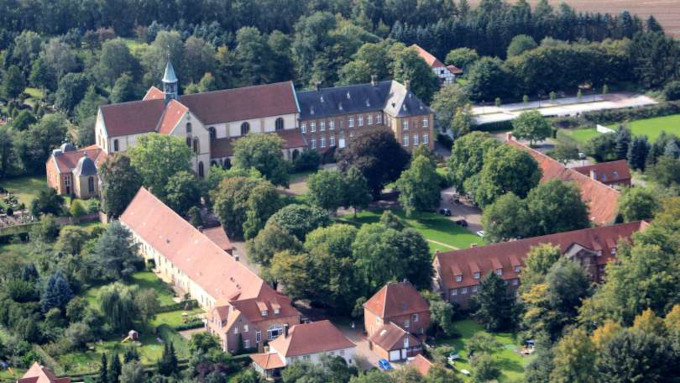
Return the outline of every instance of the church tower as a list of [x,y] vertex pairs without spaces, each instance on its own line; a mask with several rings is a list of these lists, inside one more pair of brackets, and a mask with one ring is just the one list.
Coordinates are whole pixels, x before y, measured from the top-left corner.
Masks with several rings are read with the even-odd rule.
[[171,62],[168,57],[168,59],[162,81],[163,85],[164,98],[166,104],[173,99],[177,99],[178,93],[178,80]]

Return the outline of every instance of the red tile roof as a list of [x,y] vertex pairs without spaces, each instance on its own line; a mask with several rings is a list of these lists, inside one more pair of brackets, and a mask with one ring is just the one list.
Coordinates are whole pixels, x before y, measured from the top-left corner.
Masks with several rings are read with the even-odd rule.
[[418,45],[416,44],[415,44],[411,46],[416,49],[420,57],[424,60],[425,60],[428,65],[434,68],[446,67],[445,66],[445,65],[434,56],[424,49]]
[[429,304],[409,282],[390,282],[382,288],[364,304],[364,308],[374,313],[385,321],[389,321],[392,317],[429,311]]
[[149,133],[155,130],[165,109],[165,103],[163,99],[152,99],[150,100],[136,101],[116,104],[106,105],[100,107],[108,136],[113,137],[137,134]]
[[354,343],[345,337],[340,330],[327,320],[322,321],[296,325],[291,328],[287,337],[281,336],[270,342],[270,347],[274,349],[285,357],[300,356],[346,349],[356,347]]
[[459,68],[454,65],[447,65],[446,68],[452,73],[458,75],[463,74],[464,72],[463,70]]
[[94,161],[97,167],[106,159],[106,154],[102,149],[95,145],[91,145],[80,149],[59,154],[53,154],[48,161],[55,161],[57,168],[60,173],[71,173],[76,167],[79,160],[85,155]]
[[[597,264],[602,266],[616,257],[610,253],[620,238],[631,238],[633,233],[644,230],[647,224],[644,220],[619,225],[591,228],[494,244],[455,251],[435,254],[434,265],[445,289],[472,286],[479,284],[479,279],[474,279],[474,273],[479,271],[481,279],[487,272],[502,268],[501,279],[508,280],[519,278],[520,274],[515,271],[515,266],[523,267],[525,259],[531,248],[540,244],[551,244],[555,246],[559,246],[562,253],[566,252],[572,245],[578,245],[596,251],[601,249],[602,255],[597,257]],[[456,280],[457,275],[461,275],[461,281]]]
[[607,162],[572,168],[576,171],[589,177],[593,178],[593,176],[599,181],[606,184],[611,184],[622,183],[630,185],[631,177],[630,169],[626,160],[615,161]]
[[[230,138],[223,138],[213,139],[211,142],[211,158],[224,158],[233,156],[234,152],[233,143],[241,137],[232,137]],[[305,148],[307,145],[305,140],[299,129],[290,129],[265,134],[275,134],[284,140],[283,148],[288,149]]]
[[175,127],[183,116],[188,112],[188,108],[186,106],[175,100],[171,100],[167,105],[161,119],[157,129],[158,133],[163,134],[170,134]]
[[180,97],[179,101],[186,106],[206,125],[218,123],[237,121],[288,114],[298,113],[296,98],[292,81],[270,84],[185,95]]
[[305,139],[299,129],[289,129],[275,132],[278,136],[284,140],[283,149],[289,149],[302,148],[307,146]]
[[49,368],[42,366],[36,362],[34,362],[27,372],[16,383],[70,383],[70,377],[57,378],[54,374]]
[[143,99],[144,100],[151,100],[164,99],[164,93],[158,88],[154,86],[151,86],[145,95]]
[[[248,319],[251,323],[255,323],[272,319],[273,318],[282,318],[299,317],[299,313],[292,305],[292,300],[286,296],[277,292],[265,284],[256,298],[246,299],[238,298],[229,302],[234,308]],[[263,315],[262,310],[267,310],[267,316]],[[278,306],[278,313],[274,310]]]
[[384,325],[373,334],[369,339],[369,341],[387,351],[395,350],[404,348],[404,338],[409,337],[409,347],[417,346],[421,344],[417,338],[392,322]]
[[430,369],[432,366],[432,362],[420,354],[419,354],[414,357],[414,359],[410,361],[409,365],[413,367],[424,377],[428,374]]
[[253,362],[257,364],[265,370],[267,370],[285,367],[285,363],[281,359],[277,353],[260,353],[258,354],[253,354],[249,355]]
[[228,237],[222,226],[216,226],[218,227],[208,228],[203,230],[203,233],[212,241],[225,251],[230,253],[232,249],[232,246]]
[[523,144],[510,137],[507,144],[526,151],[537,161],[542,171],[541,184],[553,179],[559,179],[565,181],[574,181],[581,191],[582,199],[588,205],[590,218],[596,225],[605,225],[614,222],[617,212],[618,199],[620,195],[618,191],[602,183],[580,173],[573,169],[567,168],[557,161],[546,155]]

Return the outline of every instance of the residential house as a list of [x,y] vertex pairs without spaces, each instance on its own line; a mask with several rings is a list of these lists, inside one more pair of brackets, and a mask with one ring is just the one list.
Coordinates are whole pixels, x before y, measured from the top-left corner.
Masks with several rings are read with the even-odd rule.
[[419,339],[393,322],[389,322],[381,327],[368,338],[369,346],[380,357],[392,361],[401,361],[417,355],[422,352],[422,344]]
[[106,158],[106,153],[101,149],[95,145],[90,146],[80,149],[76,149],[71,143],[64,143],[59,149],[54,149],[46,163],[46,176],[48,186],[56,190],[59,195],[62,195],[85,199],[99,196],[99,184],[98,169],[101,164]]
[[626,160],[618,160],[577,167],[572,169],[606,185],[614,187],[617,186],[623,186],[630,187],[632,177]]
[[415,368],[419,372],[421,376],[426,377],[428,374],[433,364],[433,363],[422,355],[419,354],[409,361],[408,366]]
[[531,155],[538,163],[542,173],[541,183],[556,179],[575,183],[581,192],[582,200],[588,205],[591,222],[596,225],[607,225],[613,223],[617,217],[618,201],[620,195],[619,191],[601,182],[572,168],[568,168],[558,161],[526,145],[519,142],[508,132],[506,144],[510,145],[525,151]]
[[268,352],[250,355],[255,369],[268,378],[275,378],[279,376],[282,369],[298,361],[304,361],[316,364],[320,363],[324,355],[332,357],[341,357],[350,365],[355,364],[354,357],[356,345],[348,339],[328,320],[296,325],[289,330],[285,326],[283,335],[270,342]]
[[445,300],[466,308],[471,297],[478,293],[478,287],[482,278],[489,272],[495,273],[506,282],[509,293],[514,293],[519,287],[524,261],[532,247],[544,244],[550,244],[558,247],[563,256],[580,263],[593,281],[599,283],[603,281],[606,264],[616,259],[617,248],[620,240],[629,240],[634,233],[644,230],[648,224],[643,220],[619,225],[598,227],[492,244],[444,253],[437,253],[433,262],[435,273],[435,288]]
[[433,149],[435,137],[433,112],[407,87],[395,81],[377,81],[374,76],[372,83],[323,88],[297,93],[300,109],[300,130],[310,148],[323,152],[332,149],[341,149],[349,145],[355,137],[363,132],[384,129],[390,130],[405,149],[410,150],[420,145],[425,145]]
[[464,71],[454,65],[445,65],[433,55],[415,43],[412,47],[417,51],[419,55],[432,69],[435,74],[440,80],[440,82],[446,85],[454,83],[457,77],[463,74]]
[[377,332],[386,324],[393,322],[407,331],[419,336],[424,335],[428,328],[430,323],[430,315],[429,304],[413,286],[407,281],[401,282],[390,282],[382,288],[363,305],[364,311],[364,324],[365,330],[370,336]]
[[218,336],[224,351],[235,352],[242,348],[253,349],[260,347],[265,341],[274,339],[282,334],[285,326],[300,324],[300,313],[291,305],[291,299],[275,290],[248,268],[233,258],[224,248],[229,248],[221,235],[211,237],[220,239],[217,243],[204,233],[195,228],[147,190],[142,187],[120,218],[120,222],[130,230],[133,238],[146,262],[152,266],[159,277],[187,293],[209,314],[205,325],[209,332]]
[[27,372],[21,378],[16,381],[18,383],[70,383],[71,379],[67,377],[58,378],[50,369],[44,366],[41,366],[38,362],[34,362]]

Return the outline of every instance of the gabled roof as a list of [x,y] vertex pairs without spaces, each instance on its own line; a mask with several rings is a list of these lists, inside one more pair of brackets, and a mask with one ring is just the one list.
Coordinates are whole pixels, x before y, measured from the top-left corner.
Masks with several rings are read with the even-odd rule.
[[231,252],[232,246],[228,237],[222,226],[216,226],[218,227],[208,228],[203,230],[203,232],[209,239],[215,243],[226,252]]
[[36,362],[34,362],[27,372],[16,383],[70,383],[70,377],[57,378],[54,374],[48,367],[42,366]]
[[270,342],[270,346],[286,358],[289,357],[314,354],[357,347],[354,343],[345,337],[340,330],[327,320],[322,321],[295,325],[290,330],[288,336],[280,336]]
[[596,225],[605,225],[614,222],[617,214],[617,206],[620,193],[611,187],[589,177],[584,175],[573,169],[567,168],[559,162],[546,155],[523,144],[518,142],[514,138],[509,137],[507,144],[523,150],[529,153],[538,163],[542,171],[541,184],[553,179],[575,182],[581,192],[582,200],[588,205],[590,218]]
[[392,322],[390,322],[379,328],[368,340],[383,349],[388,351],[402,349],[404,345],[404,338],[409,337],[409,347],[413,347],[421,344],[421,342],[414,336]]
[[281,359],[277,353],[260,353],[258,354],[250,354],[249,356],[253,362],[260,366],[262,369],[267,370],[286,367],[286,364]]
[[186,106],[206,125],[228,122],[232,122],[281,115],[298,113],[294,88],[292,82],[284,82],[208,92],[184,95],[180,96],[179,101]]
[[143,98],[144,101],[149,100],[165,99],[164,98],[164,93],[158,88],[154,86],[151,86]]
[[[266,284],[256,298],[244,299],[240,297],[230,302],[233,307],[252,323],[275,319],[276,318],[285,318],[299,316],[299,312],[292,306],[290,298],[275,291]],[[263,315],[262,310],[266,310],[267,314]],[[278,313],[274,310],[278,307]]]
[[167,135],[171,133],[172,131],[182,118],[189,110],[186,106],[175,100],[171,100],[167,105],[162,116],[157,128],[158,133]]
[[106,154],[102,149],[95,145],[93,145],[74,151],[60,152],[61,149],[58,149],[53,152],[48,161],[54,161],[59,172],[60,173],[72,173],[76,168],[79,162],[85,155],[92,160],[97,167],[106,159]]
[[409,282],[391,282],[384,286],[364,304],[364,308],[372,312],[387,321],[396,316],[418,313],[429,311],[429,304]]
[[414,93],[398,82],[389,80],[377,82],[375,85],[370,83],[340,86],[309,91],[297,92],[300,109],[300,119],[309,120],[349,114],[382,111],[391,115],[400,117],[429,114],[430,110]]
[[454,65],[447,65],[446,68],[452,73],[456,75],[459,75],[464,73],[464,71]]
[[[436,253],[434,264],[446,289],[478,285],[480,280],[474,278],[474,273],[479,271],[481,279],[487,272],[502,268],[501,278],[505,280],[520,278],[520,273],[515,272],[515,266],[523,267],[525,259],[532,247],[542,244],[551,244],[560,248],[562,255],[575,244],[594,251],[601,251],[601,256],[596,257],[597,265],[604,265],[616,257],[610,253],[621,238],[629,239],[633,233],[644,230],[647,223],[642,221],[623,224],[585,229],[498,243],[450,252]],[[461,275],[461,281],[456,281],[456,275]]]
[[106,105],[100,107],[108,137],[114,137],[147,133],[151,132],[155,130],[165,109],[165,101],[161,98]]
[[426,358],[420,354],[419,354],[414,357],[414,359],[410,361],[408,365],[414,367],[424,378],[428,373],[433,364]]
[[410,47],[417,49],[416,50],[421,58],[426,61],[426,62],[430,67],[434,68],[438,68],[445,67],[445,65],[434,56],[430,53],[418,45],[416,44],[415,44]]
[[603,183],[615,183],[629,181],[631,180],[631,174],[626,160],[619,160],[617,161],[613,161],[572,168],[576,171],[589,177],[593,176],[599,181]]

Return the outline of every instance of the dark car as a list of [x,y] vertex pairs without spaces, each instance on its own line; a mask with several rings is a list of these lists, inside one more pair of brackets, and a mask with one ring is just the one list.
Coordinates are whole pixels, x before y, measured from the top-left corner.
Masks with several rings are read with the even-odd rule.
[[456,224],[462,227],[468,227],[468,224],[466,220],[464,219],[460,219],[455,221]]
[[444,208],[442,209],[440,209],[440,214],[441,214],[448,217],[452,215],[450,209]]

